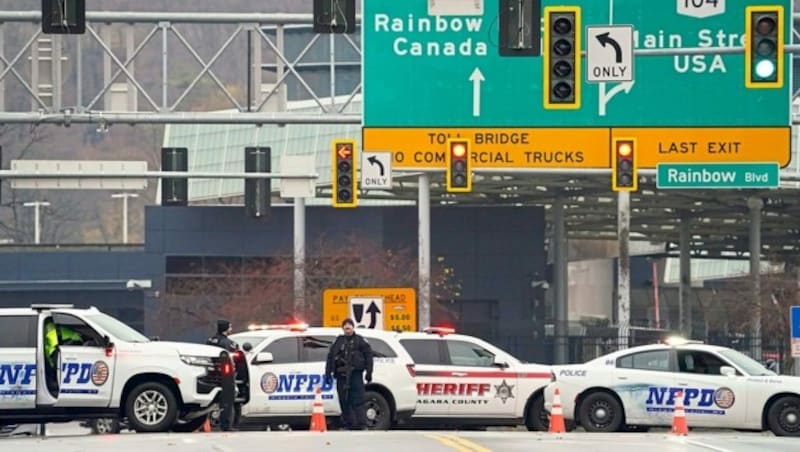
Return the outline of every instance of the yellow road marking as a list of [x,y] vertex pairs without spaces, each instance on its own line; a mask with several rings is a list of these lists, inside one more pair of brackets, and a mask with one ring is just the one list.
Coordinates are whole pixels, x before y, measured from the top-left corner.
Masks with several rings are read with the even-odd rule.
[[449,435],[449,438],[465,446],[470,448],[474,452],[491,452],[491,449],[486,448],[476,443],[461,437],[454,435]]
[[453,448],[461,452],[491,452],[491,450],[469,440],[453,435],[425,435],[437,440],[441,443]]

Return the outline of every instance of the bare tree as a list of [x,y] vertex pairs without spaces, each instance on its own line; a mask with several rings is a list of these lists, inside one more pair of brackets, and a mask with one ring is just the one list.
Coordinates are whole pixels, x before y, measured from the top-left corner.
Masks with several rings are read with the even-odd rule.
[[[25,159],[34,149],[38,145],[48,138],[45,129],[36,125],[10,127],[6,126],[0,127],[0,139],[3,149],[3,160],[8,161]],[[19,191],[10,189],[10,183],[2,180],[2,190],[4,202],[0,203],[4,211],[0,215],[0,230],[7,238],[19,243],[25,242],[28,235],[21,210],[26,199]],[[3,161],[3,168],[7,167]]]
[[737,340],[744,344],[750,341],[752,320],[760,313],[761,323],[761,346],[764,356],[755,358],[760,360],[775,355],[783,355],[784,361],[781,365],[784,372],[792,368],[792,360],[788,351],[790,346],[788,337],[790,306],[800,304],[800,289],[798,289],[798,276],[790,265],[785,265],[784,271],[761,275],[760,296],[756,301],[752,299],[752,283],[749,277],[737,278],[729,281],[726,288],[720,289],[705,301],[704,308],[708,330],[720,333],[722,337],[736,345]]
[[[322,324],[322,293],[327,288],[417,287],[417,258],[407,249],[387,249],[375,242],[350,236],[343,240],[335,240],[323,236],[314,240],[309,248],[304,270],[306,287],[305,309],[295,309],[293,258],[286,256],[267,258],[244,258],[240,264],[227,265],[217,269],[170,280],[158,316],[157,330],[178,334],[197,327],[208,327],[220,315],[242,326],[251,323],[278,323],[299,318],[313,325]],[[432,321],[455,322],[457,318],[449,306],[453,299],[460,295],[460,285],[455,276],[455,270],[438,258],[432,269],[431,287],[432,297],[436,302],[432,304]]]

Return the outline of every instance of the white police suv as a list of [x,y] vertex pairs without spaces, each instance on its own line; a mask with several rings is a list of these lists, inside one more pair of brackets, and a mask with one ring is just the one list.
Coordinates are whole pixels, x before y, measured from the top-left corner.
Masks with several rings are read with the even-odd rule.
[[[326,384],[324,376],[326,358],[330,347],[341,332],[338,328],[309,327],[305,324],[284,325],[250,325],[248,331],[230,335],[231,339],[237,343],[245,350],[249,368],[250,394],[249,400],[241,408],[240,424],[285,424],[295,428],[308,428],[316,387],[321,387],[325,413],[329,417],[339,416],[341,412],[334,381]],[[416,388],[414,378],[414,364],[410,356],[397,342],[397,333],[370,329],[356,330],[371,346],[374,358],[373,379],[371,383],[366,384],[366,404],[368,428],[372,430],[386,430],[396,423],[401,423],[413,414],[416,406]]]
[[[192,431],[202,424],[206,414],[216,408],[222,379],[233,372],[232,359],[222,360],[220,348],[188,343],[151,341],[132,328],[94,308],[76,309],[69,305],[34,305],[29,308],[0,308],[0,426],[21,423],[55,422],[99,418],[124,418],[137,432]],[[58,339],[53,359],[47,359],[45,352],[46,327],[55,325]]]
[[747,430],[770,430],[778,436],[800,436],[800,378],[775,374],[744,354],[728,348],[674,338],[663,343],[629,348],[612,353],[580,365],[553,366],[556,379],[545,389],[545,407],[549,412],[555,388],[559,389],[565,420],[573,420],[590,432],[615,432],[631,427],[670,426],[676,401],[683,401],[688,427],[729,428]]
[[454,328],[432,327],[419,332],[398,333],[397,339],[414,360],[415,377],[417,388],[417,407],[410,424],[446,426],[511,426],[524,425],[530,430],[546,430],[548,423],[543,407],[543,389],[552,379],[550,366],[522,362],[508,353],[476,337],[456,334]]

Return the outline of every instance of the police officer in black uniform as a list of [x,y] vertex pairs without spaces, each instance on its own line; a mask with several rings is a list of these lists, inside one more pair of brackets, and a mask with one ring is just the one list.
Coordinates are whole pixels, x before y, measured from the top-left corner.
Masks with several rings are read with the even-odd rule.
[[[217,321],[217,333],[208,339],[205,344],[220,347],[232,353],[239,349],[238,344],[227,337],[232,331],[231,321],[221,319]],[[220,403],[221,407],[220,418],[220,426],[223,431],[235,431],[236,429],[232,427],[234,416],[234,407],[232,401],[233,397],[228,398],[223,396]]]
[[343,321],[342,326],[344,334],[339,336],[329,350],[325,369],[326,382],[330,382],[331,378],[335,377],[344,427],[351,430],[366,430],[365,391],[364,379],[368,383],[372,381],[373,363],[373,354],[370,346],[363,337],[355,333],[355,323],[349,318]]

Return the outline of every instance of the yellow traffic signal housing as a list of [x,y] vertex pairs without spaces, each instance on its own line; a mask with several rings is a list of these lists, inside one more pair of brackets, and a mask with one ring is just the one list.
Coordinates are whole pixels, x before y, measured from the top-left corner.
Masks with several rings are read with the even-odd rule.
[[557,110],[580,109],[582,80],[581,69],[581,8],[574,6],[550,6],[544,8],[543,65],[543,94],[544,108]]
[[758,89],[769,89],[782,88],[784,81],[784,32],[784,10],[782,6],[772,6],[761,5],[745,7],[746,22],[745,27],[747,39],[745,46],[745,84],[747,88]]
[[614,138],[612,149],[612,190],[617,192],[622,191],[638,191],[638,159],[636,155],[636,140],[632,138]]
[[356,141],[352,140],[334,140],[332,147],[332,206],[338,208],[351,208],[356,207],[358,202],[357,179]]
[[470,158],[470,140],[463,138],[447,139],[446,168],[446,188],[448,192],[472,192],[472,174]]

